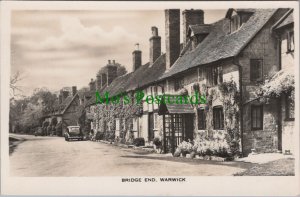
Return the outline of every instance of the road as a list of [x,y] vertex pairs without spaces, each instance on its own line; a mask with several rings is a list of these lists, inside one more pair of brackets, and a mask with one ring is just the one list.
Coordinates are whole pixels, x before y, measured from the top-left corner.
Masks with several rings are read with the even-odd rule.
[[211,176],[216,175],[218,176],[231,175],[249,168],[251,164],[240,162],[226,162],[206,161],[197,159],[177,158],[169,157],[165,155],[145,152],[140,150],[127,149],[99,142],[85,141],[78,141],[66,142],[62,137],[37,137],[26,135],[14,135],[14,137],[24,140],[16,146],[14,150],[10,155],[10,172],[11,176],[28,176],[32,177],[41,176],[46,176],[57,177],[62,176],[66,177],[71,176],[203,176]]

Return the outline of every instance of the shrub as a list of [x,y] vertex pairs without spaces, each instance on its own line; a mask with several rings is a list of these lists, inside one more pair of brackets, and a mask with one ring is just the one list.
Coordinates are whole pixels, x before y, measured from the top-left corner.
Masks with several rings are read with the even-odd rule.
[[160,139],[156,137],[156,138],[153,139],[153,144],[157,147],[161,147],[162,145],[162,143]]
[[177,148],[181,150],[181,152],[185,152],[188,153],[192,152],[193,148],[192,150],[193,146],[193,144],[189,142],[184,141],[180,143]]
[[120,143],[125,144],[126,142],[125,138],[119,138],[121,139],[120,142]]
[[196,153],[202,156],[209,155],[209,156],[214,155],[222,157],[228,157],[229,155],[230,149],[228,144],[225,139],[221,140],[217,139],[211,140],[213,139],[196,139],[192,148]]
[[107,141],[114,141],[115,140],[115,136],[114,132],[106,132],[104,135],[104,140]]
[[136,146],[145,146],[145,142],[144,138],[136,138],[133,140],[133,144]]
[[97,140],[103,140],[104,138],[104,133],[102,132],[97,132],[95,138]]
[[116,140],[115,139],[115,134],[114,133],[110,133],[108,139],[112,141]]

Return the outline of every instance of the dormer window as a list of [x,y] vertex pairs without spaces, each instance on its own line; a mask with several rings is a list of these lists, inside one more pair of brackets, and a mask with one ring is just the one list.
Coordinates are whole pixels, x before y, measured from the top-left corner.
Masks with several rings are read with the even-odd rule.
[[229,9],[226,15],[226,19],[227,17],[230,21],[230,33],[232,33],[238,30],[242,25],[248,21],[251,16],[255,11],[254,9]]
[[238,30],[241,25],[241,23],[240,16],[237,14],[236,14],[232,16],[230,20],[230,31],[231,33],[237,30]]

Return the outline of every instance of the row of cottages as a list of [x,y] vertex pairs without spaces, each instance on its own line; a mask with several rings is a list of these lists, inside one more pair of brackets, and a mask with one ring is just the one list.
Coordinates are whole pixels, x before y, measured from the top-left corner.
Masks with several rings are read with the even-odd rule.
[[85,107],[87,103],[95,94],[95,90],[101,86],[105,86],[110,83],[116,78],[118,74],[120,66],[115,60],[109,60],[108,64],[105,66],[98,72],[96,80],[91,79],[89,91],[83,90],[85,91],[78,91],[76,86],[72,86],[72,88],[62,88],[59,93],[58,98],[54,105],[53,110],[44,117],[44,121],[51,123],[55,118],[58,124],[61,124],[62,128],[57,135],[60,136],[64,136],[67,126],[71,126],[80,125],[85,133],[90,131],[90,125],[91,118],[89,113],[85,113]]
[[[96,98],[92,97],[88,102],[87,112],[91,114],[92,128],[95,132],[102,132],[117,140],[129,141],[133,138],[142,137],[150,144],[156,137],[162,140],[164,152],[173,152],[180,142],[198,139],[210,139],[228,143],[231,149],[246,155],[252,151],[261,152],[272,152],[276,151],[293,152],[291,140],[294,124],[294,96],[290,93],[293,88],[293,81],[277,95],[272,94],[266,95],[262,94],[264,85],[272,82],[285,66],[293,66],[293,63],[285,63],[294,58],[282,58],[286,56],[293,56],[293,51],[285,51],[285,42],[290,47],[293,37],[292,9],[229,9],[224,18],[212,24],[204,24],[204,12],[200,10],[186,10],[182,11],[183,23],[183,43],[180,43],[180,9],[165,10],[165,23],[166,53],[161,55],[161,38],[156,27],[152,27],[152,36],[150,40],[150,61],[142,65],[141,52],[138,48],[133,52],[133,72],[117,78],[110,84],[102,86],[98,90],[101,96],[108,92],[111,99],[115,101],[116,95],[129,94],[132,100],[131,104],[124,104],[121,97],[121,104],[102,104],[96,103]],[[196,91],[206,96],[207,103],[203,104],[178,104],[174,103],[160,104],[143,101],[141,104],[134,104],[136,91],[142,91],[147,95],[193,95]],[[287,19],[292,21],[286,25]],[[293,77],[288,75],[291,82]]]
[[71,91],[67,88],[62,88],[59,93],[58,98],[54,105],[53,110],[43,117],[44,121],[48,122],[50,125],[53,121],[53,119],[56,119],[57,124],[61,125],[62,127],[56,135],[61,136],[63,136],[67,128],[67,126],[70,126],[79,125],[79,120],[83,113],[84,108],[82,107],[82,103],[81,103],[79,94],[76,86],[72,86],[72,90]]

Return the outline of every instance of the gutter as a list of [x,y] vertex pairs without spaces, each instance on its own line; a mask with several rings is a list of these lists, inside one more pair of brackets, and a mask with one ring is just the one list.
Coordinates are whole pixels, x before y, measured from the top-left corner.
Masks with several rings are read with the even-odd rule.
[[234,57],[233,62],[233,64],[237,66],[239,71],[239,84],[240,98],[240,102],[239,106],[240,110],[240,126],[241,124],[240,128],[241,134],[240,133],[241,139],[241,149],[242,157],[244,157],[243,144],[244,143],[243,136],[243,132],[244,134],[243,129],[243,102],[242,85],[242,67],[238,62],[236,58],[237,57]]
[[275,24],[271,27],[271,31],[272,31],[283,21],[293,12],[293,9],[289,9]]

